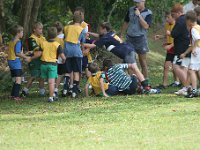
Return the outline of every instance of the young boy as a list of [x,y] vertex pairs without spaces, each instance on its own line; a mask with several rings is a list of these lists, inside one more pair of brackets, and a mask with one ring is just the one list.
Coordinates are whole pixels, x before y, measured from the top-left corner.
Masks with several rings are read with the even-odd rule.
[[143,85],[146,89],[146,91],[151,89],[150,88],[148,85],[148,82],[144,77],[137,66],[136,61],[136,55],[133,46],[126,43],[122,43],[122,42],[119,38],[115,33],[111,31],[111,27],[110,23],[106,22],[100,24],[99,31],[99,39],[93,44],[85,44],[83,45],[87,48],[103,47],[105,46],[107,50],[125,61],[123,62],[126,63],[130,64],[128,69],[131,74],[136,74],[139,80]]
[[44,41],[41,45],[41,49],[42,53],[41,58],[41,77],[44,79],[48,79],[49,89],[49,97],[48,102],[52,102],[58,99],[55,97],[54,96],[55,84],[55,80],[57,77],[57,56],[59,56],[62,60],[64,63],[66,59],[64,54],[63,52],[60,44],[54,40],[56,38],[57,34],[57,29],[54,27],[50,27],[48,30],[48,41]]
[[186,52],[181,55],[182,58],[184,58],[187,54],[192,52],[191,57],[191,59],[189,67],[189,75],[191,80],[192,86],[192,90],[190,91],[189,89],[188,95],[185,97],[190,98],[196,97],[198,96],[197,83],[198,85],[197,78],[197,73],[199,77],[200,75],[200,27],[197,23],[197,16],[195,12],[193,11],[188,11],[186,15],[186,22],[187,26],[190,31],[191,42],[191,46]]
[[38,22],[35,22],[33,26],[33,31],[32,35],[28,38],[27,43],[27,47],[29,51],[29,55],[32,57],[32,61],[28,64],[31,76],[31,77],[28,82],[26,87],[24,88],[22,92],[22,96],[26,97],[29,92],[30,87],[31,89],[32,84],[35,79],[39,79],[39,91],[40,95],[44,95],[45,93],[44,85],[44,81],[40,78],[41,72],[40,70],[41,62],[40,58],[38,58],[38,52],[40,48],[42,42],[46,41],[45,37],[41,36],[43,35],[43,27],[42,23]]
[[86,73],[88,77],[88,81],[85,87],[85,92],[86,96],[89,96],[88,92],[89,88],[90,84],[91,85],[97,97],[98,96],[103,96],[107,97],[115,95],[118,93],[118,88],[110,85],[109,83],[105,81],[105,75],[104,73],[100,71],[99,66],[98,67],[97,63],[91,63],[88,68],[90,73]]
[[[174,19],[171,15],[171,12],[166,12],[165,15],[166,21],[165,28],[166,32],[166,36],[160,35],[156,35],[155,38],[157,40],[162,38],[166,38],[166,43],[163,45],[165,49],[167,52],[166,58],[164,66],[163,79],[163,83],[157,88],[163,89],[167,88],[168,84],[168,74],[171,66],[172,68],[173,66],[173,62],[175,54],[174,53],[174,47],[173,42],[174,44],[174,39],[170,36],[172,35],[167,35],[167,32],[171,32],[175,24],[175,20]],[[169,86],[176,87],[180,85],[180,84],[177,77],[176,76],[174,72],[173,70],[174,77],[174,81],[176,81]]]
[[[69,74],[73,72],[73,83],[72,96],[73,98],[77,97],[78,91],[78,87],[80,79],[80,74],[82,71],[82,58],[83,56],[81,48],[81,43],[84,43],[85,41],[86,34],[85,30],[81,27],[82,17],[80,14],[75,14],[73,18],[74,25],[69,25],[64,28],[65,40],[65,53],[67,57],[66,63],[67,69],[67,73],[69,73]],[[69,76],[67,80],[66,78],[66,83],[69,83],[69,78],[70,80]],[[67,88],[66,90],[68,90]]]
[[20,94],[20,90],[22,79],[22,64],[20,58],[26,59],[25,60],[25,61],[29,62],[29,57],[22,53],[22,42],[20,40],[23,36],[23,27],[19,26],[20,25],[15,25],[12,29],[12,35],[15,37],[9,42],[8,55],[8,63],[11,73],[12,78],[14,78],[14,82],[11,93],[11,98],[12,98],[17,101],[22,100],[20,97],[19,92]]

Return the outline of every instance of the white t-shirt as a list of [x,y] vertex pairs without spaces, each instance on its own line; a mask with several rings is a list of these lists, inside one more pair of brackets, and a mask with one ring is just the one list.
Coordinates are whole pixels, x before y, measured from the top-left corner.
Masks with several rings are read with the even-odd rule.
[[[62,64],[62,58],[60,57],[58,57],[57,63],[60,64]],[[64,39],[64,34],[60,34],[56,37],[63,39]]]
[[192,1],[191,1],[183,7],[184,14],[188,13],[186,12],[196,9],[194,8],[198,6],[199,5],[194,5]]
[[[192,53],[191,58],[191,64],[200,64],[200,47],[194,47],[195,50],[197,54],[197,56],[194,56]],[[197,40],[200,40],[200,34],[198,30],[194,28],[193,27],[191,31],[192,37],[192,43],[193,47],[195,43]]]

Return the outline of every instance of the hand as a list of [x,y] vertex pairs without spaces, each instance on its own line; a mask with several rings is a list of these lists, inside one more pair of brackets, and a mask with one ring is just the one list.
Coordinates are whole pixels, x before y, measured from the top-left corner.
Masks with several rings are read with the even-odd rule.
[[154,39],[157,40],[161,39],[160,38],[160,35],[155,35]]
[[196,58],[197,54],[196,50],[193,50],[192,53]]
[[180,58],[183,59],[186,57],[185,53],[184,53],[180,55]]
[[26,59],[25,57],[25,61],[29,63],[32,61],[31,57],[27,57]]
[[104,97],[108,97],[106,98],[110,97],[105,93],[104,92]]
[[171,32],[168,30],[167,29],[166,34],[167,36],[171,36]]
[[66,60],[66,58],[64,59],[62,59],[62,63],[65,64]]
[[135,9],[135,13],[138,17],[140,14],[140,12],[138,8]]

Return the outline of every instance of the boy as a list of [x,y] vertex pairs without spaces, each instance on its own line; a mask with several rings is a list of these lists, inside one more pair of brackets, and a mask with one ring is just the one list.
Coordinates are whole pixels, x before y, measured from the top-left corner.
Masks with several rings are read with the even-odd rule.
[[43,27],[42,23],[38,22],[35,22],[33,26],[33,31],[32,35],[28,38],[27,43],[27,47],[29,51],[28,54],[32,57],[32,61],[28,64],[31,76],[31,77],[28,82],[26,87],[24,88],[22,92],[22,96],[26,97],[29,92],[30,87],[31,89],[32,84],[35,79],[39,79],[39,92],[42,97],[45,93],[44,85],[44,81],[40,78],[41,73],[40,71],[41,61],[39,57],[38,59],[38,52],[40,48],[42,42],[47,40],[42,36],[43,34]]
[[20,25],[15,25],[12,29],[12,35],[15,37],[9,42],[8,55],[8,63],[11,73],[12,78],[14,78],[14,82],[11,93],[11,98],[17,101],[18,101],[22,100],[19,95],[22,79],[22,64],[20,58],[22,58],[26,61],[28,62],[30,58],[26,56],[26,55],[22,53],[22,42],[20,40],[23,36],[23,27],[19,26]]
[[49,97],[48,102],[52,102],[58,99],[56,98],[58,97],[54,97],[55,80],[57,77],[57,56],[59,56],[62,60],[64,63],[66,59],[63,52],[60,44],[54,40],[56,38],[57,34],[57,29],[54,27],[50,27],[48,30],[48,41],[44,41],[41,45],[41,49],[42,53],[41,58],[41,78],[46,79],[48,79],[49,89]]
[[88,77],[88,81],[85,87],[85,92],[86,96],[89,96],[88,91],[90,85],[91,85],[97,97],[98,96],[103,96],[107,97],[115,95],[118,93],[118,88],[110,85],[109,83],[104,80],[105,79],[105,75],[100,70],[97,64],[98,63],[91,63],[88,68],[91,74],[87,73],[86,73]]
[[[173,62],[175,54],[174,53],[174,44],[173,46],[174,39],[170,36],[172,35],[167,35],[167,32],[171,32],[175,24],[175,20],[174,19],[171,15],[171,12],[167,12],[165,13],[166,21],[165,28],[166,32],[166,36],[160,35],[156,35],[155,38],[157,40],[162,38],[166,38],[166,43],[162,46],[164,46],[165,50],[167,50],[166,60],[165,60],[163,76],[163,81],[162,85],[161,85],[157,88],[163,89],[167,88],[168,84],[167,85],[168,78],[168,74],[171,66],[172,68],[173,66]],[[174,81],[176,81],[169,86],[176,87],[180,85],[180,83],[178,81],[178,79],[175,74],[173,70],[174,77]]]
[[[78,92],[78,88],[80,79],[80,75],[79,75],[82,71],[82,58],[83,56],[81,48],[81,43],[84,43],[85,41],[86,34],[85,30],[81,27],[82,17],[80,14],[75,14],[73,18],[74,25],[69,25],[64,28],[65,40],[65,53],[67,57],[66,64],[67,69],[67,73],[69,74],[73,72],[73,83],[72,96],[73,98],[77,97]],[[67,80],[66,78],[66,83],[69,83],[69,76]],[[64,89],[67,90],[69,89]],[[66,92],[65,90],[64,92]]]
[[107,51],[111,52],[112,53],[125,61],[123,62],[126,63],[130,64],[128,69],[131,71],[131,74],[136,74],[136,75],[141,83],[145,84],[146,85],[142,85],[147,89],[145,90],[151,89],[147,86],[148,84],[148,80],[144,80],[146,79],[144,77],[137,66],[136,62],[136,58],[134,48],[133,46],[126,43],[122,43],[117,35],[113,32],[112,32],[110,23],[106,22],[100,24],[99,31],[99,39],[93,44],[84,44],[84,47],[89,48],[102,47],[106,47]]

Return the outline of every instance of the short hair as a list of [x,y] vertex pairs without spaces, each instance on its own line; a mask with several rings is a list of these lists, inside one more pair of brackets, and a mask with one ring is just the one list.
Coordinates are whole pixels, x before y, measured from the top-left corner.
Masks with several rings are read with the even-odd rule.
[[15,36],[22,31],[23,31],[23,27],[19,25],[14,25],[11,29],[11,33],[14,37]]
[[200,6],[196,7],[194,10],[198,16],[199,14],[200,16]]
[[99,71],[99,67],[97,63],[94,62],[94,63],[89,64],[88,69],[92,74],[98,72]]
[[40,22],[35,22],[32,27],[32,30],[39,28],[37,27],[42,27],[43,29],[43,24]]
[[63,30],[63,26],[61,22],[57,21],[53,24],[55,25],[53,26],[57,28],[57,32],[62,32]]
[[100,28],[101,26],[102,28],[107,30],[109,33],[112,29],[112,27],[110,23],[108,22],[104,22],[100,24]]
[[76,23],[82,23],[83,19],[82,21],[82,16],[79,14],[74,14],[73,18],[73,22]]
[[77,6],[79,7],[76,7],[74,12],[79,11],[82,13],[85,13],[85,9],[83,7]]
[[186,20],[188,20],[192,22],[196,22],[197,20],[197,16],[195,12],[196,11],[188,11],[186,14]]
[[103,69],[107,69],[111,67],[112,65],[113,67],[113,63],[111,59],[106,58],[105,60],[104,58],[103,65]]
[[180,3],[176,3],[172,8],[171,12],[175,12],[176,13],[180,12],[183,13],[183,5]]
[[57,37],[57,31],[56,27],[49,27],[48,30],[48,39],[53,39]]
[[170,16],[171,16],[171,12],[169,11],[165,11],[165,17]]

